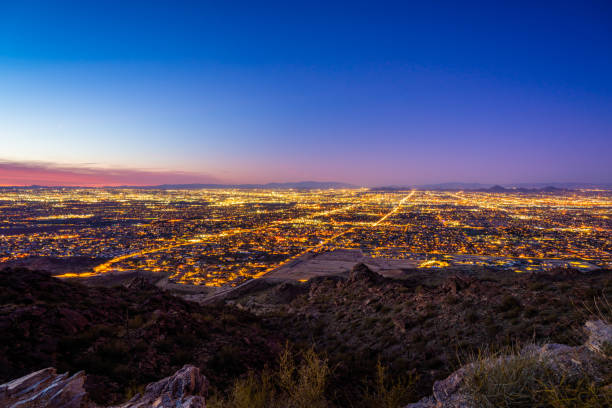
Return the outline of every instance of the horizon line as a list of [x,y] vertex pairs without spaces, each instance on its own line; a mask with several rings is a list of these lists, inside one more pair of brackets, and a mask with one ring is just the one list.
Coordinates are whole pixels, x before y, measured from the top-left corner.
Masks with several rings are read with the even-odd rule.
[[[574,188],[597,188],[612,189],[612,183],[576,182],[535,182],[501,183],[457,182],[428,183],[418,184],[384,184],[368,186],[338,181],[327,181],[299,180],[301,181],[253,183],[176,183],[142,184],[92,185],[46,184],[0,184],[0,189],[51,189],[55,188],[60,189],[165,189],[222,188],[251,189],[270,187],[275,185],[290,189],[296,188],[311,189],[412,189],[419,189],[466,190],[489,189],[493,187],[500,187],[508,189],[544,188],[548,187],[569,189]],[[314,187],[299,187],[296,185],[305,185],[311,183]],[[324,185],[331,185],[325,188]]]

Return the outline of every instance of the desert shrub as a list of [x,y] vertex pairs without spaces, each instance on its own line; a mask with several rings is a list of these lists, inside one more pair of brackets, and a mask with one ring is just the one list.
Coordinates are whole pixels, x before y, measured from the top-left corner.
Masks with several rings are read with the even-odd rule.
[[538,291],[543,290],[546,286],[544,283],[540,282],[532,282],[527,285],[527,286],[530,290],[534,291]]
[[221,317],[221,321],[226,324],[235,324],[239,322],[239,318],[236,315],[224,313]]
[[376,324],[377,322],[377,318],[375,317],[368,317],[363,320],[363,324],[365,328],[369,329],[373,328]]
[[116,333],[117,329],[112,327],[100,324],[91,327],[75,335],[66,336],[60,339],[58,346],[61,351],[67,351],[89,347],[93,343],[100,337],[116,337]]
[[190,362],[193,358],[193,354],[189,351],[180,349],[173,353],[170,357],[170,362],[172,365],[179,366]]
[[134,317],[129,319],[128,322],[128,328],[131,329],[135,329],[139,328],[144,325],[145,321],[145,319],[143,315],[139,314]]
[[486,333],[488,337],[493,339],[494,338],[502,331],[502,328],[498,325],[493,323],[485,326]]
[[174,347],[174,342],[169,338],[163,338],[156,342],[156,346],[157,350],[161,353],[167,353],[171,352]]
[[112,372],[113,378],[119,379],[124,381],[130,379],[130,378],[132,374],[130,369],[128,365],[123,364],[120,364],[113,366]]
[[538,309],[532,306],[529,306],[525,308],[524,312],[524,316],[527,318],[532,318],[538,315]]
[[245,371],[244,363],[243,363],[240,350],[236,346],[230,345],[225,345],[216,353],[209,363],[211,368],[218,371],[224,371],[233,376],[235,376]]
[[454,295],[450,294],[446,296],[445,301],[447,304],[452,305],[458,304],[460,301],[459,297],[458,297]]
[[187,348],[191,348],[196,347],[199,343],[200,340],[193,334],[187,333],[177,338],[176,339],[176,344],[177,344],[182,347]]
[[519,300],[515,297],[510,295],[505,295],[502,299],[501,303],[497,309],[501,312],[511,313],[514,314],[518,313],[522,310],[522,306]]
[[129,349],[127,345],[124,341],[117,339],[113,339],[105,342],[100,345],[97,351],[98,355],[105,359],[112,361],[121,362],[129,357]]
[[471,310],[467,312],[466,316],[466,320],[470,323],[475,323],[479,320],[479,316],[477,312],[473,310]]
[[319,320],[315,322],[314,322],[312,326],[312,332],[314,336],[321,336],[325,331],[327,325],[323,321]]

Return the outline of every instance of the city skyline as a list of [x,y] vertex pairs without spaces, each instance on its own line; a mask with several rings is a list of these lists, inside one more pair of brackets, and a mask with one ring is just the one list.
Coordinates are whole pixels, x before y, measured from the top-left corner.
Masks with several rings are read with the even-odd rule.
[[457,182],[496,184],[565,182],[611,184],[612,130],[612,56],[610,19],[612,7],[606,2],[520,4],[472,2],[458,6],[450,2],[434,5],[343,3],[320,5],[308,3],[244,5],[147,3],[45,2],[6,2],[0,8],[0,185],[27,185],[108,186],[207,183],[224,184],[291,182],[310,180],[347,182],[358,186],[411,185]]

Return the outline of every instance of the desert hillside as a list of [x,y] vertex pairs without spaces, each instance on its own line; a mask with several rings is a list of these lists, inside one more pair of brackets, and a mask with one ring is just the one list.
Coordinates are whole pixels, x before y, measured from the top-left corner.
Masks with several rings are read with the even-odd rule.
[[[606,303],[612,296],[612,272],[603,270],[588,274],[566,268],[538,274],[521,274],[485,269],[472,270],[407,271],[402,279],[385,278],[359,263],[348,276],[321,277],[305,282],[262,282],[206,304],[183,300],[181,295],[162,290],[138,278],[113,287],[93,287],[54,278],[45,273],[23,269],[6,269],[0,272],[0,368],[0,383],[52,366],[59,372],[87,372],[82,381],[89,400],[101,404],[122,403],[144,391],[146,385],[172,375],[189,363],[206,377],[208,406],[234,406],[236,387],[249,381],[252,390],[262,387],[261,378],[268,378],[273,389],[282,390],[278,372],[290,364],[297,375],[307,368],[321,370],[324,381],[318,385],[326,406],[349,407],[373,406],[388,396],[397,407],[430,396],[432,386],[481,353],[495,355],[531,344],[554,343],[576,348],[589,339],[583,324],[594,317],[609,319],[612,311]],[[600,370],[605,382],[609,373]]]

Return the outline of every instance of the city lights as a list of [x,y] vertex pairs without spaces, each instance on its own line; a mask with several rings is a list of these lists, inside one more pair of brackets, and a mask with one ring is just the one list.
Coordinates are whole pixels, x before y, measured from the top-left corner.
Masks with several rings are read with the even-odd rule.
[[359,249],[368,257],[413,260],[417,268],[463,267],[473,265],[501,267],[517,271],[535,271],[561,266],[587,270],[611,265],[612,259],[612,194],[604,191],[583,191],[551,193],[508,193],[420,191],[320,190],[247,190],[225,189],[201,190],[77,189],[50,189],[8,189],[0,192],[0,261],[4,262],[36,256],[63,258],[85,257],[97,260],[96,266],[80,274],[68,272],[63,277],[87,277],[110,272],[145,270],[155,272],[175,283],[212,286],[235,285],[255,277],[259,277],[306,254],[339,249]]

